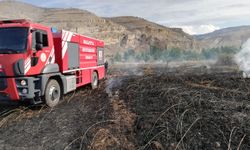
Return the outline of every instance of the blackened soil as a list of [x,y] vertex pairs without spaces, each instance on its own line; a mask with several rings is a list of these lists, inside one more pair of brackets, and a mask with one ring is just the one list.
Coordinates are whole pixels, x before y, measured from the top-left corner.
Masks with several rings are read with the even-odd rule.
[[29,107],[12,105],[8,106],[2,104],[0,122],[0,149],[104,149],[172,149],[246,149],[250,149],[250,80],[241,78],[239,73],[231,71],[211,70],[207,70],[203,68],[189,69],[170,69],[159,67],[147,67],[143,68],[138,68],[129,71],[117,68],[112,70],[112,77],[102,82],[98,89],[92,91],[88,86],[66,96],[60,105],[54,109],[49,109],[42,106],[36,107]]

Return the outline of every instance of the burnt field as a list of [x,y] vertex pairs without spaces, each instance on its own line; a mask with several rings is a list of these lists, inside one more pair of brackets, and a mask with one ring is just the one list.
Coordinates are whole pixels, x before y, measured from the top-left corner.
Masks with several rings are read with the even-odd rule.
[[200,67],[186,67],[170,68],[162,66],[139,66],[135,67],[115,67],[111,68],[110,77],[102,82],[97,90],[91,90],[88,86],[66,96],[60,105],[54,109],[50,109],[43,106],[34,106],[1,104],[0,123],[0,149],[108,149],[131,149],[150,150],[175,149],[250,149],[250,80],[241,78],[241,74],[233,69]]

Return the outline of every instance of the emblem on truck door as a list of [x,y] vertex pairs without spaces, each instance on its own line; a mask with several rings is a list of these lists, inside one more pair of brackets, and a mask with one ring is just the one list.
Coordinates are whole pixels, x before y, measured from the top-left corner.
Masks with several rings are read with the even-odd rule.
[[46,54],[44,53],[42,53],[40,58],[42,62],[45,62],[46,60]]

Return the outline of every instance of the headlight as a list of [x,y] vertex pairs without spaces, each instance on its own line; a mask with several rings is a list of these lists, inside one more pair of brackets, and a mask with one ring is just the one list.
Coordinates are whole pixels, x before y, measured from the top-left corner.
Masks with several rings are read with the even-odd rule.
[[23,89],[22,92],[22,94],[27,94],[28,92],[28,90],[27,89]]
[[27,84],[26,80],[21,80],[20,84],[23,86],[26,86]]

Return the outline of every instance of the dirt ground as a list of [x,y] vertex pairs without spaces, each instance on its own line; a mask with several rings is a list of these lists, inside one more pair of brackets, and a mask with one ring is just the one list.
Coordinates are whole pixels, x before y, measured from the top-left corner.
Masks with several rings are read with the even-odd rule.
[[137,149],[144,150],[187,149],[214,149],[218,150],[227,149],[250,149],[250,79],[243,79],[238,71],[233,68],[201,66],[188,66],[171,68],[159,65],[154,65],[150,66],[115,66],[111,68],[110,75],[108,79],[101,81],[99,88],[95,90],[91,90],[89,86],[84,87],[71,94],[66,95],[59,106],[53,109],[46,108],[45,106],[34,106],[11,104],[1,101],[0,108],[0,149],[4,149],[8,150],[15,149],[38,149],[78,149],[109,150],[126,149],[130,150]]

